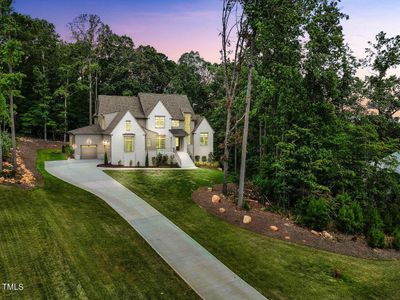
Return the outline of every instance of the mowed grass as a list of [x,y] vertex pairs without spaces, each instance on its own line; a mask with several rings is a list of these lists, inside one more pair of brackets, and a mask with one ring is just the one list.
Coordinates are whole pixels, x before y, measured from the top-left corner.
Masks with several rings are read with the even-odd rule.
[[[39,152],[37,165],[44,176],[45,186],[31,190],[23,190],[13,187],[0,186],[0,299],[156,299],[197,298],[197,296],[180,278],[123,219],[100,199],[87,192],[83,191],[53,177],[44,171],[44,161],[64,159],[62,154],[55,150],[44,150]],[[4,291],[2,283],[23,283],[24,291]]]
[[[140,171],[130,172],[106,171],[114,178],[136,193],[166,216],[223,262],[246,281],[270,299],[400,299],[400,261],[377,261],[353,258],[269,238],[231,225],[215,217],[196,205],[191,199],[192,192],[200,186],[209,186],[222,181],[222,173],[212,170],[200,169],[191,171]],[[337,279],[333,276],[334,269],[341,273],[341,277]]]

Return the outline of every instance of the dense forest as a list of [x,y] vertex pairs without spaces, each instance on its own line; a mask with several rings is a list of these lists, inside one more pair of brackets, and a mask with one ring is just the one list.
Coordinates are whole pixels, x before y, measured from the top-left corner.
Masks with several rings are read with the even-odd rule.
[[[259,200],[280,213],[292,215],[298,222],[316,230],[335,229],[351,234],[365,234],[372,247],[400,247],[400,177],[394,170],[396,162],[391,155],[399,150],[400,126],[394,115],[400,108],[400,78],[389,72],[400,64],[400,36],[389,37],[381,31],[366,50],[364,60],[356,59],[344,39],[342,24],[349,17],[343,13],[336,0],[318,0],[222,1],[221,63],[213,64],[206,61],[195,51],[183,54],[176,63],[152,47],[136,45],[131,37],[118,35],[96,15],[82,14],[67,24],[72,37],[70,41],[62,40],[51,23],[14,12],[11,0],[0,0],[0,120],[2,157],[9,155],[9,148],[15,149],[15,134],[67,141],[66,132],[71,129],[90,124],[96,108],[97,94],[134,95],[140,92],[179,93],[188,95],[195,111],[207,117],[215,131],[215,157],[229,176],[239,183],[239,206],[246,206],[246,201],[242,199],[244,182],[257,191]],[[360,99],[370,99],[369,107],[377,109],[380,114],[367,114]],[[371,69],[371,75],[361,79],[354,74],[362,66]]]

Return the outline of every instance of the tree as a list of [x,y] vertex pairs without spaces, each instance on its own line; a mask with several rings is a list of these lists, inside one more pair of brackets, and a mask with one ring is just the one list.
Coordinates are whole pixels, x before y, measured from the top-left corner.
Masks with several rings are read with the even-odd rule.
[[[248,25],[243,11],[238,0],[223,0],[222,17],[222,30],[221,34],[222,48],[221,52],[224,71],[224,85],[226,96],[226,101],[225,105],[226,111],[226,122],[224,142],[223,146],[224,150],[222,158],[224,170],[223,193],[227,194],[228,173],[229,161],[229,141],[231,133],[232,106],[236,96],[238,87],[245,50],[245,43]],[[236,42],[232,42],[232,32],[237,33],[233,40]],[[231,17],[233,13],[235,16]],[[232,44],[234,45],[232,49]]]
[[388,71],[400,65],[400,35],[393,37],[387,37],[384,32],[380,32],[376,37],[376,43],[369,42],[370,48],[367,49],[367,57],[364,61],[366,66],[371,68],[375,74],[367,77],[366,80],[366,96],[371,99],[371,103],[374,108],[378,109],[379,113],[389,118],[392,118],[393,114],[399,110],[400,110],[400,78],[395,75],[388,76]]
[[14,109],[15,111],[14,102],[14,97],[19,95],[19,89],[23,75],[18,72],[14,72],[14,68],[20,63],[22,55],[21,44],[18,40],[14,39],[16,33],[17,25],[11,15],[11,8],[12,0],[0,0],[0,49],[0,53],[1,59],[8,68],[8,73],[6,76],[9,100],[10,120],[11,127],[12,147],[13,148],[12,155],[12,162],[14,171],[17,171],[16,152],[16,139],[15,122]]
[[88,80],[89,88],[89,125],[92,124],[93,118],[93,105],[92,94],[93,90],[92,86],[93,82],[93,69],[94,71],[93,63],[96,63],[97,60],[95,55],[96,53],[96,48],[98,44],[98,39],[104,25],[101,20],[99,16],[95,15],[82,14],[77,17],[70,23],[68,25],[73,36],[76,41],[82,44],[82,45],[86,51],[86,68]]

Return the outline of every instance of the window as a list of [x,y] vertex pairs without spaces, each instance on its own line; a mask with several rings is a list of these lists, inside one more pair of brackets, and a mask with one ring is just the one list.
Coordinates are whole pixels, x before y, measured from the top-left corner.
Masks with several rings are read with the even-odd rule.
[[126,120],[125,123],[125,130],[127,131],[131,131],[131,121],[130,120]]
[[189,113],[185,113],[185,131],[188,133],[187,142],[190,146],[191,143],[190,128],[191,118],[191,114]]
[[155,128],[165,128],[165,117],[163,116],[156,116],[155,119]]
[[165,135],[158,135],[157,138],[156,148],[159,149],[165,149],[165,143],[166,139]]
[[208,144],[208,133],[200,133],[200,145],[203,146],[207,146]]
[[178,120],[172,120],[172,127],[179,127],[180,125],[180,121]]
[[124,136],[124,152],[134,152],[134,136]]
[[175,137],[175,146],[178,147],[179,147],[179,138],[177,137]]

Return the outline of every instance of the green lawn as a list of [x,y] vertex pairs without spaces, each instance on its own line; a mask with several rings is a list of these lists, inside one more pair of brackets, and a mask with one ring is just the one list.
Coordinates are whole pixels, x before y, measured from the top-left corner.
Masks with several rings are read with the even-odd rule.
[[[45,178],[45,186],[28,191],[12,187],[0,186],[0,298],[32,299],[152,299],[197,298],[196,294],[173,271],[123,219],[100,199],[84,191],[74,187],[55,178],[45,172],[43,166],[43,161],[63,159],[63,155],[57,150],[39,151],[37,164]],[[23,283],[25,290],[17,292],[4,292],[2,282]]]
[[[400,299],[400,261],[374,261],[344,256],[272,239],[234,226],[220,220],[197,206],[191,199],[191,192],[201,186],[209,186],[222,180],[222,173],[213,170],[202,169],[190,171],[141,171],[129,172],[107,171],[110,175],[136,193],[166,216],[206,248],[236,273],[270,299]],[[334,269],[341,271],[342,275],[341,279],[336,279],[331,275]]]

